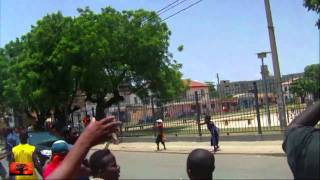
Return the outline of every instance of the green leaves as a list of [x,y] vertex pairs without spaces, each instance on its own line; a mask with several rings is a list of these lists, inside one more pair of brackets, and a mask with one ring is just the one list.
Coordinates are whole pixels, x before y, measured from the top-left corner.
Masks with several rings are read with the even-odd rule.
[[[172,54],[168,51],[170,31],[167,26],[156,13],[143,10],[133,10],[119,12],[110,7],[103,8],[100,13],[96,13],[87,8],[78,10],[80,16],[74,17],[65,17],[59,12],[47,15],[37,22],[28,33],[15,41],[10,42],[3,50],[0,62],[0,74],[7,78],[1,79],[3,90],[1,94],[5,96],[11,106],[19,105],[23,109],[31,109],[39,113],[44,114],[55,108],[59,113],[61,109],[70,109],[75,95],[77,91],[85,92],[90,99],[100,103],[104,101],[105,96],[111,93],[117,96],[120,86],[124,85],[133,92],[137,92],[140,96],[144,96],[151,92],[160,99],[168,99],[178,95],[186,89],[181,80],[182,75],[180,71],[182,65],[172,59]],[[1,59],[5,57],[9,58],[5,61]],[[8,71],[4,70],[7,65]],[[182,50],[183,46],[178,47]]]

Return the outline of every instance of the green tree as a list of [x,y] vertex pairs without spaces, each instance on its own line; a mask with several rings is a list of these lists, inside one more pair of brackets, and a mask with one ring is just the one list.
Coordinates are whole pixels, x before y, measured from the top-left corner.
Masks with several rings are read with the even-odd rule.
[[[310,10],[314,11],[318,14],[320,14],[320,1],[318,0],[304,0],[304,5],[310,12]],[[320,28],[320,18],[319,18],[316,23],[316,24],[318,27],[319,30]]]
[[291,92],[297,96],[299,96],[301,100],[301,103],[304,103],[305,102],[305,98],[307,94],[307,91],[305,87],[307,86],[307,83],[305,79],[303,78],[302,78],[295,80],[290,86],[289,91],[290,89],[290,93]]
[[218,97],[218,93],[215,86],[213,82],[204,82],[209,85],[209,94],[210,98],[213,98]]
[[143,10],[119,12],[107,6],[101,13],[95,13],[88,8],[78,10],[80,15],[74,18],[63,16],[60,12],[45,16],[33,26],[30,32],[15,41],[8,44],[5,49],[5,53],[9,55],[9,77],[4,82],[4,90],[3,95],[9,99],[10,105],[14,107],[19,106],[27,112],[37,112],[39,128],[47,116],[53,111],[57,119],[63,123],[73,110],[72,103],[78,91],[86,92],[87,100],[97,103],[96,114],[97,118],[104,117],[104,109],[122,100],[121,90],[125,88],[141,96],[145,96],[151,92],[159,100],[164,101],[181,93],[185,88],[181,80],[182,75],[180,71],[181,65],[176,62],[168,50],[170,32],[167,27],[155,13]]
[[[151,12],[143,10],[129,11],[125,11],[119,12],[110,7],[102,9],[101,13],[97,14],[93,12],[88,8],[84,9],[79,9],[80,15],[75,21],[75,27],[78,31],[72,39],[72,48],[78,50],[78,52],[72,52],[73,56],[78,53],[82,53],[80,62],[81,72],[80,89],[86,92],[88,100],[97,103],[96,114],[98,118],[103,117],[104,109],[122,100],[121,91],[123,87],[142,97],[147,96],[149,92],[152,92],[153,96],[163,101],[176,96],[182,92],[185,88],[181,80],[182,75],[180,72],[181,65],[172,59],[172,55],[168,50],[170,32],[166,24],[162,22],[155,12]],[[108,95],[112,97],[106,102],[105,98]]]
[[319,99],[320,95],[320,64],[311,64],[313,65],[306,66],[304,70],[304,78],[306,79],[307,83],[307,84],[305,87],[306,91],[313,95],[313,97],[315,100]]
[[67,59],[61,53],[57,53],[56,50],[60,43],[64,41],[64,36],[68,33],[72,24],[72,18],[63,16],[60,12],[46,16],[38,21],[36,25],[32,27],[31,31],[14,42],[10,42],[5,49],[11,63],[9,68],[10,76],[5,82],[4,95],[9,99],[10,105],[16,109],[23,109],[28,115],[32,112],[37,113],[38,123],[38,128],[41,128],[45,119],[49,116],[51,111],[54,111],[55,115],[60,122],[64,122],[68,113],[70,112],[72,102],[75,92],[75,79],[72,73],[72,62]]
[[312,94],[314,99],[315,100],[319,99],[320,85],[320,65],[318,64],[311,64],[313,65],[306,66],[304,72],[303,78],[298,79],[293,82],[290,86],[290,91],[299,96],[300,96],[302,102],[304,103],[305,96],[308,94]]

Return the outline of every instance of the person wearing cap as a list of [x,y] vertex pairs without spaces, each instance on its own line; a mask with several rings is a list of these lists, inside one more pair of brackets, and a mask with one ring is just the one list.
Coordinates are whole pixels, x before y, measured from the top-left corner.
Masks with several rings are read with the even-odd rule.
[[[59,141],[55,141],[52,145],[51,150],[52,153],[51,160],[45,165],[43,173],[43,178],[45,179],[57,168],[62,164],[62,162],[68,153],[72,146],[73,145],[69,145],[66,141],[62,140],[57,140]],[[78,177],[78,179],[88,179],[89,175],[90,174],[89,169],[83,166],[82,165],[80,172],[75,174],[76,177]]]
[[166,149],[164,138],[164,132],[163,123],[162,119],[158,119],[157,121],[156,119],[156,127],[155,127],[157,130],[157,136],[156,140],[157,148],[158,152],[160,150],[159,145],[160,141],[161,142],[164,148],[165,151]]
[[211,135],[211,139],[210,144],[211,142],[212,151],[216,152],[217,150],[218,152],[219,146],[219,134],[218,129],[214,123],[214,122],[211,121],[211,117],[210,115],[206,115],[205,117],[205,121],[204,123],[200,123],[200,125],[206,124],[208,129],[209,130]]
[[51,149],[52,154],[50,162],[48,162],[45,166],[43,174],[43,177],[44,179],[52,173],[61,163],[65,157],[66,155],[69,151],[69,147],[67,143],[63,140],[58,140],[53,143]]

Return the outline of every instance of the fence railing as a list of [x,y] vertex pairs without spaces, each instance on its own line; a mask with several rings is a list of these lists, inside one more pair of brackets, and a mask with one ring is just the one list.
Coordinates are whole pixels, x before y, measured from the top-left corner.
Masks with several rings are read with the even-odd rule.
[[[213,121],[220,130],[221,134],[242,133],[269,133],[281,130],[279,118],[278,97],[275,90],[277,83],[273,81],[269,81],[265,84],[260,81],[249,81],[239,85],[227,84],[220,85],[217,93],[210,93],[207,87],[195,90],[190,90],[185,96],[174,99],[161,104],[157,103],[154,98],[146,99],[142,102],[135,100],[135,103],[123,102],[118,105],[111,107],[105,111],[118,117],[122,123],[121,131],[123,136],[151,136],[155,134],[154,128],[154,121],[160,118],[163,119],[165,131],[168,135],[176,136],[185,135],[197,135],[201,136],[209,133],[206,129],[206,125],[199,125],[199,122],[204,122],[204,115],[211,115]],[[307,94],[302,97],[296,96],[294,92],[290,92],[290,85],[294,80],[290,79],[282,83],[283,97],[285,104],[284,109],[286,124],[288,124],[313,101],[312,94]],[[79,111],[72,114],[71,117],[73,123],[78,129],[83,129],[82,119],[88,113],[91,117],[95,112],[94,108],[87,111]]]

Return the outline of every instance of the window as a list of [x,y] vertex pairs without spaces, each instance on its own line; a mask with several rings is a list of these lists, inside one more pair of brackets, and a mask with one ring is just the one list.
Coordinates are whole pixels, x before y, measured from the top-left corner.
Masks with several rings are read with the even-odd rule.
[[137,97],[134,97],[134,103],[137,104],[138,104],[138,100]]
[[201,95],[202,97],[205,96],[205,93],[203,89],[201,89]]
[[288,90],[288,88],[286,87],[284,87],[285,92],[289,91]]

